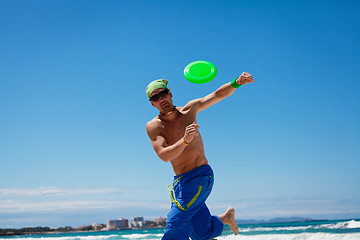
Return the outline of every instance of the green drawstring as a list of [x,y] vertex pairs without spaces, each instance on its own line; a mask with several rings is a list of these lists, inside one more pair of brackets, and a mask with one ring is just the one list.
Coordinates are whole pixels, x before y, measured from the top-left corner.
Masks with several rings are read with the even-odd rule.
[[[182,177],[182,176],[178,178],[173,182],[169,185],[166,186],[171,193],[170,194],[171,202],[174,202],[178,208],[184,211],[188,210],[192,204],[193,204],[200,194],[202,189],[202,187],[200,184],[198,191],[191,201],[186,205],[187,208],[182,207],[181,205],[176,199],[174,195],[174,191],[173,190],[178,183]],[[171,185],[173,187],[170,189]],[[211,174],[209,177],[211,178]]]
[[[180,177],[174,180],[171,184],[166,186],[168,189],[168,190],[172,191],[176,185],[183,176]],[[173,186],[172,189],[169,189],[171,185]]]
[[[184,209],[181,205],[176,199],[174,195],[174,191],[173,190],[183,176],[180,177],[176,179],[170,184],[166,186],[169,191],[171,192],[170,194],[171,202],[174,202],[177,206],[180,209],[184,211],[188,210],[186,209]],[[171,185],[172,187],[170,190]]]

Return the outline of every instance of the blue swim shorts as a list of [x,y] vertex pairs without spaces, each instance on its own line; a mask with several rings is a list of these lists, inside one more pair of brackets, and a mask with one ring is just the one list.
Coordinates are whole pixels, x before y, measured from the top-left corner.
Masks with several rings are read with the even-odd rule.
[[210,194],[214,183],[214,177],[212,169],[209,165],[203,165],[183,174],[174,177],[174,181],[171,185],[171,196],[172,202],[171,209],[167,217],[167,224],[164,235],[162,239],[181,240],[189,239],[190,236],[192,240],[200,240],[211,239],[221,235],[223,228],[223,222],[216,216],[211,216],[210,212],[205,203],[206,200]]

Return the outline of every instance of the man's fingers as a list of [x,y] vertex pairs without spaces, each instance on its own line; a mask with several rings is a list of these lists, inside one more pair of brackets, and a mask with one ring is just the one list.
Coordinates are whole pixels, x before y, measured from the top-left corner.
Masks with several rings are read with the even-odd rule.
[[193,123],[187,126],[186,129],[194,127],[199,128],[197,127],[201,127],[199,125],[194,122]]
[[192,141],[192,136],[199,135],[199,131],[198,129],[199,125],[194,122],[193,123],[187,126],[185,131],[185,135],[189,137],[188,141]]
[[194,122],[190,125],[188,126],[194,126],[199,127],[199,125],[195,122]]
[[199,133],[198,129],[196,128],[189,128],[191,129],[187,129],[186,133],[188,134],[186,135],[198,135]]
[[248,77],[246,77],[247,82],[254,82],[254,80],[252,76],[251,75]]
[[198,133],[197,129],[191,129],[187,132],[190,134],[197,134]]
[[189,133],[188,136],[194,136],[199,134],[196,132],[191,132],[193,133]]

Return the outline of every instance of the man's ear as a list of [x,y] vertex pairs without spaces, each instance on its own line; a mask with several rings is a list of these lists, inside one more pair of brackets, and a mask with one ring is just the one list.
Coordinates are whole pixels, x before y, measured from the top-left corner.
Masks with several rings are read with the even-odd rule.
[[154,103],[151,101],[150,102],[153,107],[155,107]]

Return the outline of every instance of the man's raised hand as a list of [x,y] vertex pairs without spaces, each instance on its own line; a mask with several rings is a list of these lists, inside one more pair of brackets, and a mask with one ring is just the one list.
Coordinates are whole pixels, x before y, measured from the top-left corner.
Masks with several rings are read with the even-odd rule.
[[243,72],[240,77],[236,80],[236,83],[240,85],[240,84],[243,85],[247,84],[248,83],[254,83],[254,81],[252,75],[246,72]]
[[193,139],[195,135],[199,135],[199,133],[198,129],[200,126],[194,122],[193,123],[187,126],[185,130],[184,139],[187,143],[190,143]]

